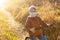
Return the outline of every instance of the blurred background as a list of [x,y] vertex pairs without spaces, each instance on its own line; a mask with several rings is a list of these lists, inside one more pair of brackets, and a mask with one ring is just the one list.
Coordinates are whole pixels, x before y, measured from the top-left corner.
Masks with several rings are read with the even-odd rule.
[[32,5],[35,5],[37,8],[37,12],[39,17],[41,17],[41,18],[45,23],[52,24],[47,28],[46,29],[46,34],[48,38],[48,40],[58,40],[56,39],[60,38],[60,0],[0,0],[0,40],[25,40],[23,39],[27,36],[29,36],[27,32],[24,27],[25,26],[25,22],[28,15],[28,7]]

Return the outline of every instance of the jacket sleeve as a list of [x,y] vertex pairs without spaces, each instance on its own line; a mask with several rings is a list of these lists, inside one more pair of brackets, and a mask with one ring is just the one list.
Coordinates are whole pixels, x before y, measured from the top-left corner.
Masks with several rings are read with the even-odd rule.
[[44,27],[48,27],[46,23],[44,21],[43,22],[39,16],[39,18],[40,24]]
[[25,27],[29,32],[30,28],[30,21],[28,17],[25,23]]

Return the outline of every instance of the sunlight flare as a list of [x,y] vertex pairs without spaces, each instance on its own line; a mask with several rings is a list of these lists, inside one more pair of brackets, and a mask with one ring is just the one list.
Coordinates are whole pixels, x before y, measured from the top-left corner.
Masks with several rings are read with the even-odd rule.
[[6,4],[9,4],[9,1],[7,0],[0,0],[0,8],[4,8],[8,5]]

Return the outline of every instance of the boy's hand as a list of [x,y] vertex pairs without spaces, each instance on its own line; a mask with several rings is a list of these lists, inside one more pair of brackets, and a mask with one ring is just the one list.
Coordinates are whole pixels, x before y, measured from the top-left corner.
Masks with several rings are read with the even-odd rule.
[[34,33],[35,33],[35,28],[31,28],[30,31]]

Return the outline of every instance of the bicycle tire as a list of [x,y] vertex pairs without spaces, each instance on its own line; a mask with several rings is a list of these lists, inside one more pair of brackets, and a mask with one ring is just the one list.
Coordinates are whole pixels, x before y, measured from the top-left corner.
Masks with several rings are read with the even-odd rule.
[[26,37],[25,40],[31,40],[30,37]]

